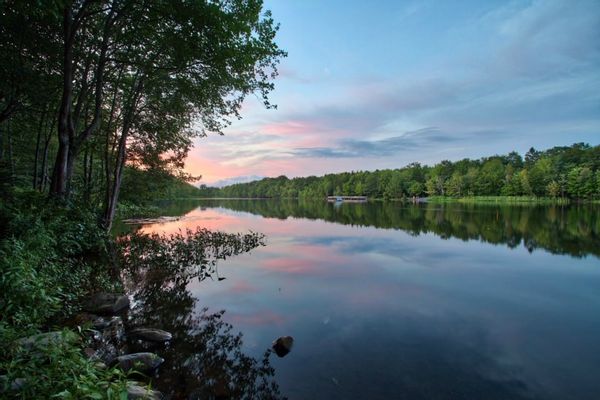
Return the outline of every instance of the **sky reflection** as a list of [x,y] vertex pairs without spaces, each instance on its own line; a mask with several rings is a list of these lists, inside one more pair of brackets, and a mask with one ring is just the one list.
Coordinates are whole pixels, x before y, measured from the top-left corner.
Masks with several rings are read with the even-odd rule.
[[219,273],[227,280],[195,282],[187,287],[198,300],[198,307],[227,311],[224,318],[243,333],[248,352],[258,357],[278,335],[292,335],[295,339],[294,351],[283,359],[273,360],[282,392],[292,398],[313,398],[508,399],[592,399],[600,390],[597,375],[600,371],[600,290],[600,263],[596,257],[578,258],[541,251],[530,252],[523,246],[512,248],[473,240],[443,239],[431,233],[415,236],[401,230],[360,227],[299,218],[275,219],[219,207],[195,209],[178,221],[142,227],[145,232],[174,232],[179,229],[201,227],[231,232],[258,231],[267,235],[267,246],[219,263]]

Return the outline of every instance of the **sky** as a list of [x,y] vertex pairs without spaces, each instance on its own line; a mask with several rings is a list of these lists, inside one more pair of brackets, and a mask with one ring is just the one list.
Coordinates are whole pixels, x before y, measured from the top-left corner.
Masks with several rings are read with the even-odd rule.
[[323,175],[327,173],[402,167],[412,162],[431,164],[444,160],[481,157],[517,151],[523,154],[531,147],[542,149],[582,142],[600,145],[600,0],[491,1],[441,1],[265,0],[265,8],[271,10],[280,27],[276,41],[289,55],[282,61],[271,99],[279,108],[266,110],[255,96],[247,97],[242,108],[242,120],[234,121],[222,137],[216,134],[197,139],[186,163],[186,172],[202,176],[201,184],[219,186],[267,177]]

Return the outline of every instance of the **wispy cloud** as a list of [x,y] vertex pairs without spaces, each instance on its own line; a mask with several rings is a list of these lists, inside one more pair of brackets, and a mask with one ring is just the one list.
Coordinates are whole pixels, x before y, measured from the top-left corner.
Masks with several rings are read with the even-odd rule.
[[[512,0],[494,7],[491,3],[459,4],[439,12],[446,5],[431,3],[409,3],[385,13],[382,7],[373,7],[367,20],[381,20],[378,26],[362,26],[351,4],[342,11],[340,26],[346,36],[341,38],[324,16],[314,15],[310,25],[316,32],[290,31],[289,61],[284,67],[275,100],[280,106],[279,110],[266,112],[254,107],[245,110],[245,121],[233,124],[224,137],[202,139],[195,153],[197,158],[210,161],[212,181],[233,176],[262,176],[319,174],[353,168],[356,159],[363,158],[363,168],[397,167],[412,161],[439,161],[438,157],[459,158],[527,148],[532,145],[547,147],[581,141],[600,142],[600,39],[600,1],[547,0],[526,2]],[[302,5],[273,3],[273,13],[301,19]],[[414,58],[395,62],[389,53],[395,42],[400,43],[397,52]],[[319,37],[319,55],[312,52],[306,37]],[[284,19],[281,26],[300,29],[303,25]],[[348,63],[374,55],[370,63]],[[322,4],[324,13],[333,12],[332,5]],[[369,38],[372,47],[359,46]],[[389,65],[376,65],[386,59]],[[410,26],[412,31],[404,31],[403,26]],[[351,27],[361,26],[360,33]],[[327,48],[331,54],[321,53]]]
[[443,133],[437,128],[431,127],[407,132],[401,135],[378,140],[343,139],[331,147],[297,148],[290,151],[294,155],[305,157],[331,157],[344,158],[367,157],[382,157],[393,156],[404,152],[411,151],[429,146],[437,146],[461,140],[459,136]]

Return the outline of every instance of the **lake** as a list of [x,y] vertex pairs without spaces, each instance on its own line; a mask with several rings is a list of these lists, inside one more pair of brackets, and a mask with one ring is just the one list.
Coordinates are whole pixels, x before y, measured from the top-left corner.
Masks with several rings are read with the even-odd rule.
[[[163,215],[182,216],[176,220],[129,227],[144,232],[172,233],[198,227],[234,233],[253,231],[265,234],[265,245],[246,253],[218,261],[213,278],[187,282],[185,300],[168,302],[167,312],[177,320],[178,313],[225,310],[222,319],[243,334],[243,353],[259,359],[277,336],[292,335],[295,341],[292,351],[281,359],[272,354],[270,360],[282,395],[295,399],[600,399],[600,209],[596,206],[500,206],[492,205],[372,203],[363,204],[264,200],[205,200],[163,203]],[[177,379],[164,370],[157,380],[158,388],[168,393]],[[171,353],[186,352],[184,344],[165,350],[167,365]]]

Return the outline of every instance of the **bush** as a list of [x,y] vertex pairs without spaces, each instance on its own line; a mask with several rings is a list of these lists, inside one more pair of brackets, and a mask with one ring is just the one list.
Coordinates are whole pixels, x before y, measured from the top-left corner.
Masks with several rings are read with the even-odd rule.
[[[121,283],[116,279],[112,279],[110,259],[107,248],[110,242],[109,235],[98,227],[96,214],[91,210],[73,205],[55,205],[37,192],[15,190],[9,193],[3,193],[3,200],[0,204],[0,310],[0,340],[4,350],[0,356],[0,397],[12,397],[24,399],[55,398],[72,399],[117,399],[126,397],[126,378],[123,373],[112,369],[101,369],[83,355],[78,342],[66,341],[39,346],[33,353],[14,344],[17,339],[37,333],[43,327],[57,325],[63,317],[71,314],[79,308],[80,298],[91,290],[112,290]],[[10,386],[18,382],[20,387],[18,391],[10,392]]]
[[[127,397],[127,375],[118,369],[101,367],[93,361],[85,357],[77,344],[78,336],[71,331],[64,330],[62,336],[63,340],[50,342],[46,344],[37,343],[33,349],[28,349],[17,344],[14,340],[18,333],[5,325],[0,325],[0,338],[3,343],[12,343],[0,357],[0,369],[3,375],[3,379],[0,383],[0,392],[4,398],[34,399],[49,398],[72,399],[122,399]],[[19,390],[11,389],[11,385],[19,385]]]
[[109,259],[107,250],[108,236],[97,226],[95,214],[85,208],[71,207],[54,207],[35,192],[23,192],[15,194],[11,202],[4,203],[0,209],[0,218],[5,224],[6,230],[0,240],[0,307],[3,311],[0,320],[17,328],[27,330],[52,322],[52,319],[72,312],[77,306],[77,301],[91,286],[100,289],[112,286],[109,274]]

